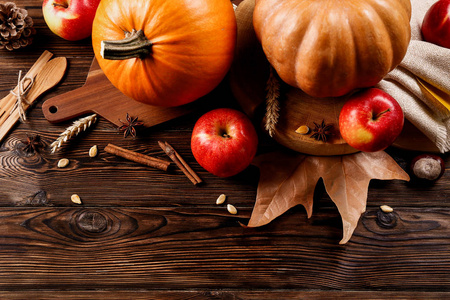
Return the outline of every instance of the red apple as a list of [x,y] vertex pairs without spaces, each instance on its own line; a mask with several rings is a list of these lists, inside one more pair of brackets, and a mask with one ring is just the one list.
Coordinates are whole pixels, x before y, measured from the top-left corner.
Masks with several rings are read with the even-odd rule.
[[345,104],[341,110],[339,117],[339,122],[340,132],[345,141],[351,146],[356,149],[367,152],[373,152],[383,150],[392,144],[401,132],[404,124],[404,117],[402,109],[396,100],[384,91],[376,88],[369,88],[353,94]]
[[258,139],[254,126],[246,115],[239,111],[227,108],[220,108],[208,112],[199,118],[194,127],[191,139],[191,149],[195,158],[200,165],[209,172],[220,177],[229,177],[237,174],[247,168],[252,161],[257,151]]
[[74,41],[83,39],[89,37],[92,31],[92,25],[95,14],[100,1],[101,0],[44,0],[42,7],[44,19],[47,25],[53,33],[67,40]]
[[436,44],[443,47],[450,48],[450,0],[440,0],[432,5],[427,12],[423,20],[421,29],[425,41]]

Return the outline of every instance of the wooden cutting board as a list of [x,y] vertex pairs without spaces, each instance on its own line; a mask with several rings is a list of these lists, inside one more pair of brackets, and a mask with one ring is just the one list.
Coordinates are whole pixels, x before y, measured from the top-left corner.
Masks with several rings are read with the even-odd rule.
[[[340,134],[338,121],[340,111],[347,99],[346,97],[336,98],[315,98],[307,95],[299,89],[282,84],[280,104],[280,115],[273,138],[283,146],[302,153],[314,155],[342,155],[357,152],[357,150],[349,146],[342,138]],[[245,0],[237,6],[236,15],[238,27],[237,45],[234,62],[230,72],[230,80],[232,92],[245,112],[256,122],[262,122],[265,109],[266,83],[269,77],[270,67],[260,44],[256,37],[253,27],[252,18],[255,2],[254,0]],[[394,145],[404,149],[422,151],[437,151],[437,147],[416,128],[407,121],[403,131]],[[323,121],[334,126],[333,134],[326,143],[310,138],[310,135],[300,135],[294,131],[300,126],[305,124],[312,129],[315,123],[320,123]]]
[[89,70],[86,82],[82,87],[49,99],[43,103],[42,108],[45,118],[50,122],[55,123],[68,120],[89,113],[96,113],[117,126],[123,125],[120,120],[125,121],[127,112],[132,117],[138,117],[140,121],[143,121],[145,127],[150,127],[181,116],[193,111],[198,107],[200,100],[178,107],[160,107],[148,105],[134,100],[126,96],[111,84],[100,68],[95,58]]

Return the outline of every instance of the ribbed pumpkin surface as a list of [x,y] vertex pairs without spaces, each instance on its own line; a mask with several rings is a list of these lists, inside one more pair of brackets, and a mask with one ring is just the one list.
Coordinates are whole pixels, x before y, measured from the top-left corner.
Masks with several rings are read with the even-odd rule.
[[333,97],[343,95],[354,89],[373,86],[400,63],[406,53],[410,38],[411,5],[409,0],[257,0],[253,16],[253,24],[258,38],[269,61],[283,81],[315,97]]

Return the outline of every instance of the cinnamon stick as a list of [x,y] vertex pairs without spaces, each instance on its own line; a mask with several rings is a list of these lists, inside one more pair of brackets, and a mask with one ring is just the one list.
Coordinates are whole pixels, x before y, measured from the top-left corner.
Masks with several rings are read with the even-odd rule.
[[165,171],[166,172],[171,164],[169,161],[163,160],[149,156],[129,150],[120,147],[112,144],[109,144],[103,149],[108,153],[139,163],[145,165]]
[[169,143],[165,142],[158,141],[159,146],[160,146],[171,159],[181,170],[191,182],[195,185],[196,185],[202,182],[201,178],[195,173],[192,169],[179,154]]

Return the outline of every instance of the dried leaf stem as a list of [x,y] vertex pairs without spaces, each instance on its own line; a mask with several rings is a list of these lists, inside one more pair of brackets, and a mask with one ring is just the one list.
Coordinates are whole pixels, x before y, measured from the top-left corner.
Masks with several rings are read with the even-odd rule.
[[265,126],[265,130],[269,132],[269,136],[273,137],[276,125],[278,121],[279,117],[279,113],[280,107],[279,108],[280,86],[280,82],[277,77],[273,68],[270,66],[270,72],[266,87],[266,103]]
[[73,137],[78,135],[81,131],[86,131],[93,124],[97,121],[97,114],[92,114],[92,115],[85,117],[82,118],[77,120],[62,133],[60,135],[50,146],[52,150],[51,151],[52,153],[56,152],[56,150],[62,146],[62,144],[66,142]]

